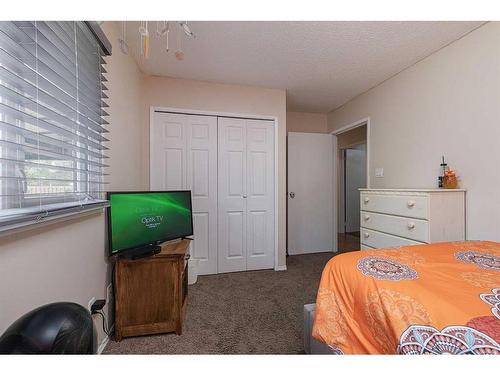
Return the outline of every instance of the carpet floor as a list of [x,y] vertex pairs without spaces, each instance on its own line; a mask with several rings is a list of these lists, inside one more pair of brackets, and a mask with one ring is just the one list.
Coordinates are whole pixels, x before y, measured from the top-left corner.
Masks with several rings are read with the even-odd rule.
[[303,304],[314,303],[321,273],[327,261],[332,257],[332,253],[318,253],[314,254],[291,256],[287,258],[287,271],[277,272],[270,270],[199,276],[196,284],[189,286],[187,311],[182,335],[169,334],[127,338],[120,342],[110,341],[105,350],[104,354],[292,354],[303,353]]

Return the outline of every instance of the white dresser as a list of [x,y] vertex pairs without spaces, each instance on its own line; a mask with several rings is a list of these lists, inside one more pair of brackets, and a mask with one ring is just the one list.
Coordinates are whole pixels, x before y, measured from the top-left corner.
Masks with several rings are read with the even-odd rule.
[[360,189],[360,222],[361,250],[440,242],[465,240],[465,190],[457,189],[450,190],[442,189]]

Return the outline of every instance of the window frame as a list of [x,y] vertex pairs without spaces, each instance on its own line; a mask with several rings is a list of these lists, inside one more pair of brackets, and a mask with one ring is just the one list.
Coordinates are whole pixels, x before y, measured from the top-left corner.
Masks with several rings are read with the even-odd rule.
[[[73,197],[87,195],[84,199],[76,200],[74,199],[67,201],[64,196],[54,196],[50,198],[42,198],[45,195],[56,193],[41,193],[31,196],[27,196],[29,179],[24,171],[24,177],[16,176],[16,173],[9,173],[14,177],[9,177],[4,175],[5,168],[9,168],[10,163],[0,159],[0,199],[1,207],[5,207],[4,202],[9,202],[9,184],[5,183],[5,179],[12,178],[22,187],[17,189],[18,191],[16,195],[25,202],[33,202],[40,201],[40,205],[32,204],[25,205],[20,203],[21,208],[0,208],[0,233],[9,232],[45,222],[52,222],[72,216],[93,213],[109,206],[105,196],[104,181],[106,164],[102,163],[105,153],[106,147],[90,150],[88,143],[77,140],[72,145],[73,150],[65,159],[65,146],[61,147],[60,159],[55,158],[52,160],[58,160],[71,162],[73,167],[67,169],[73,176],[62,183],[71,182],[73,187],[71,192],[63,193]],[[79,26],[84,34],[89,30],[89,34],[93,36],[99,47],[96,47],[98,70],[100,77],[97,81],[97,89],[99,93],[95,97],[91,96],[90,99],[101,103],[98,107],[101,113],[100,118],[109,115],[102,109],[108,106],[105,100],[108,96],[103,94],[103,74],[107,72],[102,68],[105,63],[104,57],[111,55],[111,44],[97,22],[91,21],[72,21],[75,35],[75,59],[78,59],[78,49],[84,41],[78,41],[77,36]],[[16,141],[11,143],[19,146],[14,152],[26,152],[23,146],[29,148],[30,142],[26,142],[26,139],[31,139],[25,133],[30,130],[25,127],[25,122],[18,119],[8,122],[9,126],[13,126],[14,132],[16,128],[21,129],[19,133],[15,134]],[[76,118],[69,128],[73,127],[74,133],[77,138],[81,135],[86,133],[80,131],[80,118],[81,114],[78,108],[80,102],[78,98],[79,92],[78,88],[80,67],[77,60],[75,60],[75,71],[73,76],[76,81]],[[12,162],[12,168],[18,168],[18,164],[26,163],[26,157],[22,158],[17,157],[18,162]],[[4,157],[6,150],[8,151],[10,147],[0,145],[0,158]],[[87,134],[85,139],[94,141],[102,145],[102,140],[97,141],[91,135]],[[39,107],[38,94],[37,95],[36,108],[36,117],[40,116]],[[35,73],[36,77],[41,74],[38,70],[38,52],[35,58],[37,62]],[[33,21],[35,33],[40,32],[36,22],[46,22],[44,21]],[[90,193],[96,193],[101,196],[99,199],[93,197],[89,201]],[[0,129],[0,135],[10,134],[10,130]],[[19,90],[19,95],[30,95],[29,91]],[[44,156],[47,157],[47,153],[53,152],[58,155],[48,147],[47,150],[43,150]],[[35,88],[36,92],[38,93],[41,88],[38,83],[37,77]],[[92,190],[90,186],[97,184],[100,186],[98,190]],[[49,161],[53,159],[40,159],[40,147],[38,150],[38,161],[43,160]],[[51,178],[38,178],[42,185],[42,181],[51,181]],[[4,121],[4,114],[0,111],[0,121]],[[101,120],[100,125],[102,127],[109,122]],[[91,153],[103,155],[101,158],[97,158]],[[1,212],[6,210],[10,211],[2,217]],[[5,82],[8,86],[2,86],[8,88],[9,85],[10,77]],[[54,109],[54,117],[61,113]],[[38,50],[38,42],[34,41],[36,50]],[[87,148],[87,153],[77,150]],[[95,174],[97,177],[93,180],[90,173]],[[15,99],[9,99],[9,94],[7,100],[13,103]],[[93,171],[94,167],[99,168],[99,172]],[[85,189],[81,189],[81,185],[86,185]],[[8,141],[1,136],[0,137],[3,141]],[[51,122],[56,121],[48,117]],[[25,79],[20,76],[15,76],[21,79]],[[62,124],[56,122],[56,126]],[[5,23],[13,21],[2,21]],[[4,53],[8,53],[4,48]],[[82,73],[87,74],[82,69]],[[64,127],[69,126],[64,123]],[[101,134],[98,130],[96,134]],[[56,137],[53,141],[58,141]],[[85,154],[85,158],[80,157]],[[84,165],[84,168],[78,169]],[[92,110],[89,106],[88,110]],[[81,177],[85,174],[85,178]],[[0,97],[0,102],[3,102]],[[85,129],[92,129],[88,127]]]

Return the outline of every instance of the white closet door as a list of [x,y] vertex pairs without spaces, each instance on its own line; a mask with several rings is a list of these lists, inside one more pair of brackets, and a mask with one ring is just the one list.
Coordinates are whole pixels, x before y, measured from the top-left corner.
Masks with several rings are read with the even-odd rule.
[[247,168],[246,155],[246,121],[242,119],[228,118],[218,118],[218,181],[218,218],[219,222],[218,261],[218,273],[242,271],[246,270],[247,241],[246,190],[246,172]]
[[247,132],[247,190],[247,270],[273,268],[274,264],[274,126],[274,122],[259,120],[247,120],[246,128]]
[[219,144],[219,171],[218,197],[219,203],[219,252],[218,257],[219,273],[270,268],[274,267],[274,125],[272,121],[237,119],[233,118],[218,118]]
[[217,118],[209,116],[200,116],[155,112],[151,126],[151,153],[150,170],[151,190],[192,190],[194,236],[195,240],[192,243],[190,251],[193,258],[199,260],[197,272],[201,274],[212,274],[217,273]]
[[192,257],[199,260],[197,270],[198,275],[217,273],[217,229],[218,225],[217,216],[217,118],[209,116],[196,116],[188,115],[187,122],[187,187],[192,193],[194,236],[190,252]]

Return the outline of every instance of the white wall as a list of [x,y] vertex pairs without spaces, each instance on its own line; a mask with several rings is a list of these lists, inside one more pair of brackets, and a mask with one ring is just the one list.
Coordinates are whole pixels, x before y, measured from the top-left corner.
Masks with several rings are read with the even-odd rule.
[[297,132],[320,133],[327,133],[327,114],[321,113],[295,112],[287,112],[286,116],[287,126],[287,132]]
[[[467,189],[467,239],[500,240],[500,126],[500,22],[491,22],[476,30],[351,101],[328,115],[328,126],[330,131],[366,117],[371,118],[370,151],[370,179],[372,188],[436,188],[441,154],[445,155],[450,166],[456,170],[461,179],[460,186]],[[385,178],[374,178],[375,167],[384,167]]]
[[109,149],[106,153],[109,157],[107,163],[110,167],[107,173],[111,174],[106,179],[110,183],[107,187],[107,191],[120,190],[149,190],[149,179],[148,168],[143,168],[146,155],[149,151],[145,146],[148,128],[148,123],[144,121],[142,83],[144,78],[131,56],[122,54],[117,43],[119,36],[119,25],[115,22],[105,22],[102,27],[113,46],[113,55],[108,57],[106,66],[109,92],[109,103],[110,125],[108,125],[110,142]]
[[[269,89],[256,87],[222,84],[200,81],[180,79],[165,77],[150,76],[145,78],[143,87],[144,107],[144,122],[149,125],[149,107],[154,106],[169,107],[192,110],[238,114],[260,115],[275,116],[278,121],[278,214],[278,246],[279,250],[278,265],[283,267],[286,263],[286,126],[287,122],[286,109],[286,90]],[[149,151],[145,155],[144,170],[149,171]],[[149,150],[149,134],[147,129],[144,148]]]
[[[110,280],[110,268],[107,261],[105,228],[105,214],[99,213],[0,237],[0,334],[12,323],[23,314],[43,304],[60,301],[71,301],[86,306],[92,297],[106,298],[106,288]],[[111,134],[109,168],[109,189],[142,189],[147,187],[147,180],[142,165],[142,156],[144,152],[140,140],[144,133],[141,129],[141,113],[140,92],[141,75],[134,61],[128,56],[121,54],[117,45],[118,28],[115,23],[105,22],[103,28],[113,46],[113,56],[107,58],[108,82],[110,101],[110,128]],[[100,320],[95,324],[99,332],[99,342],[104,338]]]

